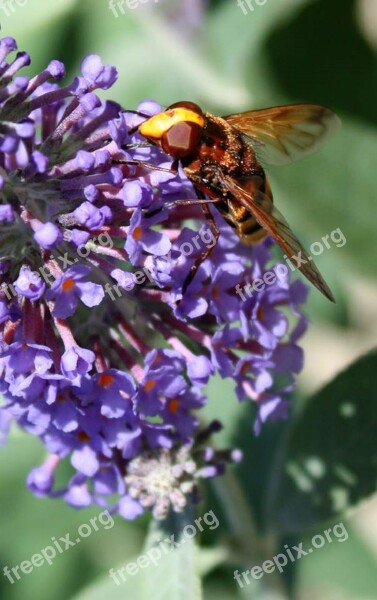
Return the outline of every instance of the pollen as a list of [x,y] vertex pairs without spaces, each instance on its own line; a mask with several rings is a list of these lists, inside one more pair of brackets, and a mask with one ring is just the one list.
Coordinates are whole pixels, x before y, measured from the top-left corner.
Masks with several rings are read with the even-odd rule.
[[71,291],[75,286],[75,282],[72,278],[68,278],[63,282],[62,287],[62,291],[67,292]]
[[136,240],[140,240],[142,235],[142,228],[140,226],[136,226],[138,227],[135,227],[133,234],[134,239]]
[[111,385],[113,384],[114,380],[115,380],[113,376],[109,374],[101,374],[98,380],[98,384],[103,388],[107,388]]

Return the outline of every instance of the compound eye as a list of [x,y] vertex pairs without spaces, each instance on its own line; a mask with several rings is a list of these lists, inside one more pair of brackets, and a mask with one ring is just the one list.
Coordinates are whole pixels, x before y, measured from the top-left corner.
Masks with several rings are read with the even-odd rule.
[[195,123],[183,121],[174,125],[162,136],[161,143],[162,148],[166,153],[171,155],[173,158],[178,159],[188,156],[196,151],[200,142],[202,127]]
[[192,111],[195,113],[199,114],[201,117],[203,114],[203,112],[201,108],[195,103],[188,101],[180,101],[170,105],[166,110],[168,110],[176,108],[180,108]]

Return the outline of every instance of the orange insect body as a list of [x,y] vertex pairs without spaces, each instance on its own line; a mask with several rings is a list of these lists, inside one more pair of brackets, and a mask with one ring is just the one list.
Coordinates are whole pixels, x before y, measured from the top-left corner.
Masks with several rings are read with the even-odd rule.
[[[273,198],[270,186],[262,165],[267,164],[284,164],[303,157],[316,150],[339,125],[339,118],[327,108],[317,105],[291,105],[221,117],[204,112],[194,103],[183,101],[171,105],[165,110],[149,118],[139,126],[139,131],[146,139],[159,146],[176,161],[180,161],[185,172],[203,201],[201,205],[217,238],[219,233],[205,199],[211,199],[222,215],[233,228],[244,243],[251,244],[259,242],[267,235],[271,235],[290,259],[312,284],[333,302],[333,295],[314,263],[293,233],[285,219],[273,204]],[[185,289],[193,277],[199,265],[195,264]],[[200,260],[207,257],[206,252]]]

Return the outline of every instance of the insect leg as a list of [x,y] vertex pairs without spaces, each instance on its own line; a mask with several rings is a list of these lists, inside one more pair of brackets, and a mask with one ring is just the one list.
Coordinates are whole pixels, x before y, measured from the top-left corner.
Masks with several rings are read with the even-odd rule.
[[213,198],[209,199],[205,198],[202,199],[196,198],[194,199],[185,199],[173,201],[164,205],[153,211],[147,213],[147,217],[151,217],[160,212],[164,209],[168,208],[168,209],[172,208],[176,206],[183,206],[198,205],[202,206],[211,203],[215,203],[219,201],[219,198]]
[[202,206],[210,203],[214,203],[218,202],[221,198],[213,198],[209,199],[205,198],[197,198],[195,199],[185,199],[173,201],[169,203],[164,206],[166,208],[170,208],[177,205],[177,206],[198,205],[202,205]]
[[116,160],[116,159],[112,161],[112,163],[117,164],[126,164],[130,165],[139,166],[150,169],[151,170],[155,170],[176,174],[176,172],[173,165],[171,168],[166,168],[155,165],[152,164],[147,162],[136,159]]
[[[212,246],[207,246],[200,256],[196,259],[189,272],[183,284],[182,289],[182,293],[185,293],[188,287],[193,280],[197,271],[202,263],[208,258],[216,244],[218,240],[220,233],[212,214],[209,209],[208,205],[208,201],[203,202],[201,205],[204,213],[214,237],[215,242]],[[201,200],[205,200],[204,194],[197,189],[198,196]]]

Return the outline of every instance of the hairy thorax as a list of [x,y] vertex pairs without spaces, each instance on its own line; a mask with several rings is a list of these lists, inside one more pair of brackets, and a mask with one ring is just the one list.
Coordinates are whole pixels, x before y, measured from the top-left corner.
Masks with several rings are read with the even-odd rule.
[[224,176],[228,176],[241,184],[254,199],[260,197],[260,203],[265,198],[272,201],[272,194],[263,170],[257,160],[251,145],[246,142],[238,131],[223,119],[206,113],[206,124],[204,128],[199,149],[195,156],[186,158],[182,162],[186,175],[199,191],[210,197],[220,199],[216,206],[223,216],[236,231],[244,243],[251,244],[259,241],[265,237],[265,232],[256,221],[251,212],[230,193],[224,182]]
[[186,174],[198,189],[215,196],[226,196],[227,194],[221,182],[221,174],[228,175],[237,178],[255,172],[259,172],[261,168],[250,145],[245,142],[240,134],[222,118],[206,113],[206,124],[203,130],[200,148],[194,157],[190,157],[182,161]]

